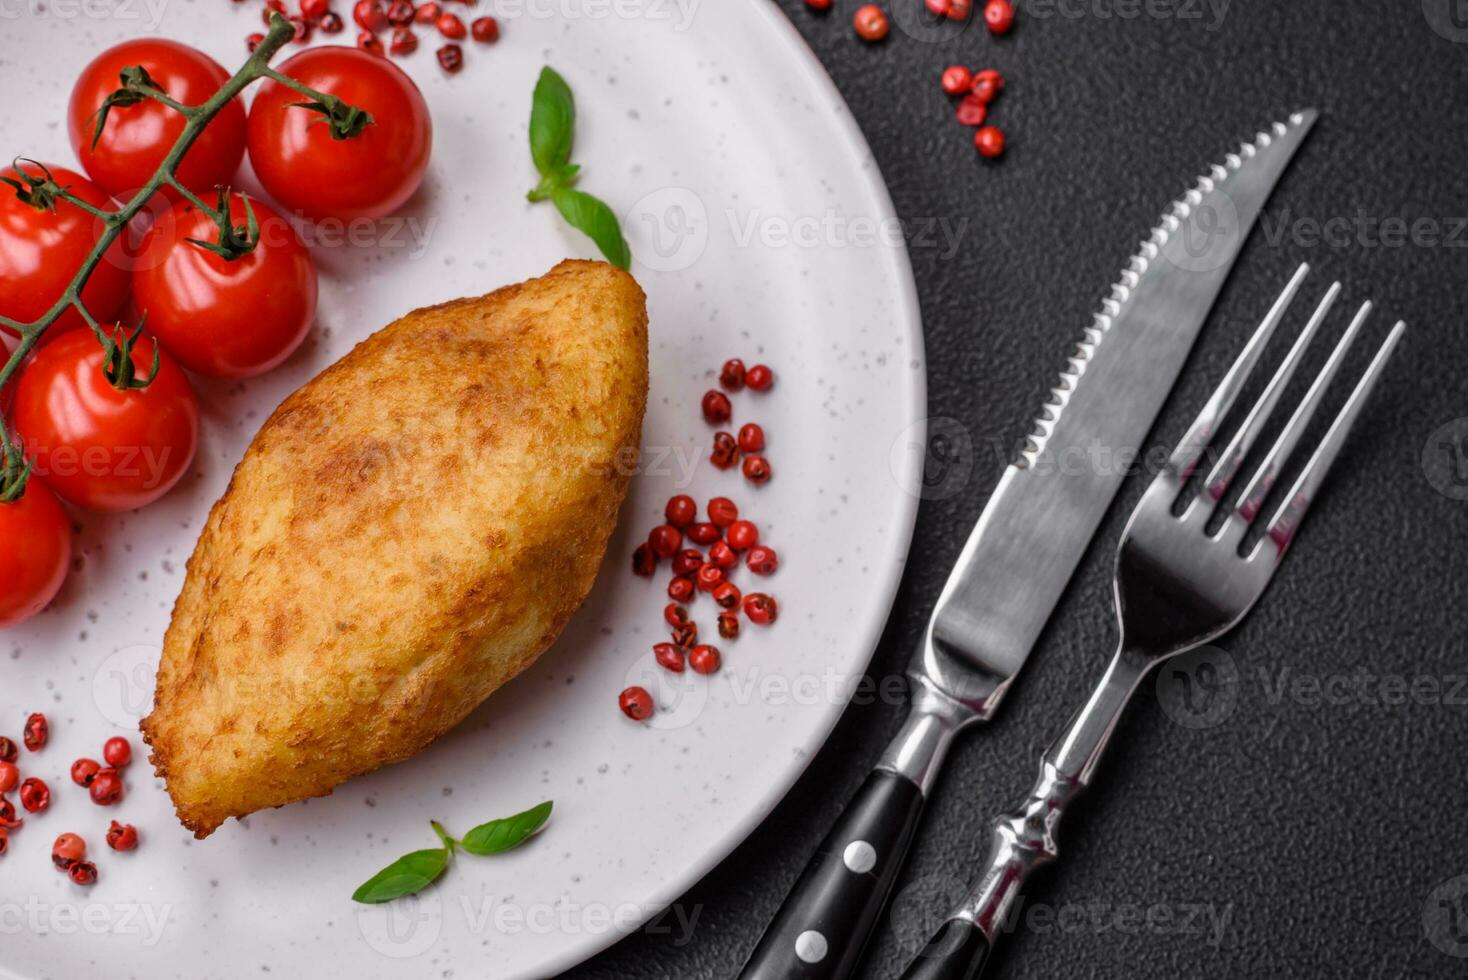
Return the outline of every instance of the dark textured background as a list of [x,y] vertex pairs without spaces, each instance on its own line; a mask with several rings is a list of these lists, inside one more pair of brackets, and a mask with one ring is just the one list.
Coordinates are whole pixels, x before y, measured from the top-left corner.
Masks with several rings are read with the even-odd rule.
[[[918,40],[898,27],[881,47],[861,45],[850,28],[851,0],[824,17],[780,0],[842,90],[872,146],[902,218],[968,220],[958,252],[912,247],[929,355],[930,413],[962,422],[978,449],[971,491],[922,505],[906,578],[871,670],[877,678],[898,674],[999,469],[988,445],[1016,440],[1065,349],[1163,205],[1230,142],[1294,108],[1315,105],[1324,117],[1271,203],[1275,242],[1257,230],[1152,438],[1172,442],[1236,351],[1243,332],[1300,260],[1313,263],[1315,291],[1337,276],[1347,282],[1346,300],[1378,302],[1371,340],[1401,317],[1411,332],[1283,572],[1252,616],[1220,645],[1239,678],[1216,693],[1233,711],[1211,728],[1180,725],[1149,683],[1134,701],[1096,787],[1063,828],[1063,861],[1039,880],[1028,901],[1067,913],[1095,906],[1108,917],[1025,930],[1008,943],[992,975],[1021,978],[1464,977],[1468,919],[1433,943],[1427,925],[1453,923],[1435,888],[1468,889],[1468,695],[1464,608],[1468,598],[1468,501],[1434,489],[1441,432],[1468,437],[1468,159],[1468,3],[1461,3],[1462,30],[1435,31],[1429,18],[1459,0],[1234,0],[1222,14],[1187,19],[1193,0],[1121,16],[1126,0],[1084,0],[1068,18],[1022,4],[1015,33],[996,41],[977,26],[941,40]],[[940,913],[955,880],[967,879],[984,848],[984,822],[1028,789],[1039,753],[1099,675],[1114,643],[1109,600],[1109,555],[1144,481],[1129,481],[998,720],[961,742],[933,798],[896,907],[869,951],[863,977],[894,978],[908,959],[923,915]],[[679,902],[699,919],[692,943],[641,933],[569,974],[577,978],[732,978],[814,847],[901,721],[898,706],[854,705],[806,775],[758,832]],[[980,165],[936,78],[953,61],[1001,68],[1011,81],[994,114],[1013,142],[1000,166]],[[1370,681],[1343,688],[1361,669],[1441,688],[1399,704],[1372,704]],[[1337,681],[1337,704],[1277,693],[1280,673]],[[1373,233],[1374,219],[1434,220],[1440,235],[1404,244]],[[1346,219],[1350,241],[1314,242],[1308,220]],[[1196,906],[1228,921],[1219,940],[1184,921]],[[1149,929],[1126,918],[1156,905],[1173,915],[1170,927]]]

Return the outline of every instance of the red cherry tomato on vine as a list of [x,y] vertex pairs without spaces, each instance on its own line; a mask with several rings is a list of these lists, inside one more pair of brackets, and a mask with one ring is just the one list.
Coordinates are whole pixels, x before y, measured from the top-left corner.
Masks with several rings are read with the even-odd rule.
[[[317,305],[318,279],[312,259],[290,224],[270,206],[252,198],[250,203],[258,225],[258,244],[249,254],[230,262],[186,240],[215,241],[218,231],[209,216],[183,201],[161,215],[142,241],[140,252],[146,258],[133,277],[135,305],[146,317],[147,329],[180,364],[191,370],[216,377],[241,378],[260,374],[279,365],[299,346],[309,331]],[[231,195],[231,214],[234,225],[245,225],[246,215],[242,195]]]
[[[39,210],[19,200],[12,187],[0,183],[0,314],[23,323],[33,322],[47,312],[60,297],[104,230],[99,220],[66,201],[55,201],[55,210]],[[83,289],[82,297],[89,311],[102,323],[115,318],[126,302],[129,287],[128,258],[122,238],[108,250]],[[85,177],[73,171],[48,165],[54,181],[88,204],[102,209],[114,206],[108,195]],[[85,323],[74,307],[63,314],[42,338],[45,340]],[[25,173],[39,177],[41,171],[32,164],[22,164]],[[17,179],[16,170],[6,167],[0,176]]]
[[414,82],[393,63],[355,49],[326,46],[303,51],[280,65],[278,71],[316,90],[334,95],[370,113],[375,121],[355,137],[336,141],[319,114],[290,104],[303,101],[299,93],[268,79],[256,94],[248,119],[248,147],[252,165],[264,188],[286,209],[316,219],[378,218],[400,209],[420,184],[430,157],[432,128],[427,105]]
[[32,475],[22,496],[12,503],[0,503],[0,588],[0,629],[14,626],[41,611],[54,597],[64,580],[71,555],[71,529],[65,513],[54,495],[41,480]]
[[[120,87],[119,74],[126,67],[141,66],[166,94],[185,105],[197,105],[208,100],[230,77],[218,63],[192,47],[164,39],[139,39],[118,44],[99,55],[82,72],[73,89],[68,112],[68,126],[71,143],[85,169],[99,185],[121,200],[141,188],[154,174],[184,129],[186,118],[172,109],[151,99],[111,109],[99,141],[92,147],[95,122],[92,118],[108,96]],[[183,185],[201,194],[211,193],[216,185],[230,183],[241,161],[245,143],[245,113],[238,99],[232,100],[217,114],[180,163],[177,175]]]
[[[146,389],[119,392],[103,374],[103,349],[90,330],[71,331],[41,349],[22,371],[15,398],[14,423],[27,457],[34,462],[33,478],[38,474],[65,500],[88,509],[117,512],[139,508],[160,498],[177,483],[195,456],[199,429],[197,400],[183,372],[165,352],[161,357],[158,375]],[[131,357],[139,377],[148,377],[155,343],[146,335],[137,342]]]

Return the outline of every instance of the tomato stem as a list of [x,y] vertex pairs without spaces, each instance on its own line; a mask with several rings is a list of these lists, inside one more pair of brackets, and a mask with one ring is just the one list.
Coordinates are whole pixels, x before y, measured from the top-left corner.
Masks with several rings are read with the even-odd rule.
[[[115,211],[99,209],[75,197],[57,183],[43,166],[39,178],[29,176],[16,160],[15,172],[20,179],[0,178],[22,201],[43,209],[54,209],[56,200],[80,208],[106,225],[65,290],[42,316],[28,324],[0,315],[0,325],[20,336],[20,344],[0,369],[0,389],[10,382],[43,335],[69,308],[78,310],[105,350],[104,370],[110,383],[122,389],[145,387],[157,373],[158,347],[154,345],[154,369],[146,379],[138,377],[131,361],[131,352],[142,332],[142,323],[132,332],[118,324],[110,335],[98,325],[81,299],[82,290],[103,257],[146,204],[164,185],[173,188],[214,219],[222,232],[218,243],[195,243],[231,261],[251,251],[257,234],[253,214],[247,205],[248,225],[237,229],[230,225],[227,189],[221,191],[219,209],[209,207],[181,185],[176,175],[182,160],[214,117],[249,85],[262,78],[270,78],[312,99],[332,125],[335,139],[352,138],[373,121],[369,114],[328,94],[314,91],[270,68],[268,62],[295,34],[295,26],[278,14],[272,14],[267,34],[243,65],[211,98],[197,106],[186,106],[162,92],[142,68],[126,68],[121,74],[122,85],[98,110],[97,135],[101,133],[108,110],[135,104],[145,98],[160,102],[186,117],[185,127],[154,175],[132,198]],[[31,467],[18,463],[21,458],[5,422],[0,421],[0,504],[12,502],[21,496]]]

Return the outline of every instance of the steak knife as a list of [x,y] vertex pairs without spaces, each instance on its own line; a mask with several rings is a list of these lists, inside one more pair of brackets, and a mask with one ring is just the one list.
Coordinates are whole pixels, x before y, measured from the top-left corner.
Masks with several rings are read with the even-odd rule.
[[1166,213],[1111,289],[1073,353],[1014,462],[1003,472],[937,602],[922,644],[907,669],[912,691],[909,718],[808,864],[741,973],[742,980],[843,980],[851,975],[867,944],[913,840],[922,810],[954,737],[962,730],[991,718],[1022,667],[1129,469],[1125,454],[1139,451],[1263,206],[1318,117],[1307,109],[1271,126],[1209,169]]

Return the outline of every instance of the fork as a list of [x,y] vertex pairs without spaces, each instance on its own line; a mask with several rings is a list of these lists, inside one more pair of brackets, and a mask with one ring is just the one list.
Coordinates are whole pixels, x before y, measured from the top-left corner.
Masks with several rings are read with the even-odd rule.
[[[1114,591],[1121,636],[1118,648],[1101,682],[1067,729],[1043,757],[1039,778],[1025,803],[994,822],[986,866],[971,897],[952,914],[903,976],[903,980],[966,980],[978,976],[1009,919],[1027,876],[1057,858],[1056,831],[1068,803],[1088,786],[1126,704],[1148,672],[1166,660],[1210,642],[1232,629],[1258,600],[1280,564],[1349,433],[1406,327],[1396,323],[1252,548],[1243,546],[1288,459],[1292,456],[1373,307],[1363,304],[1233,506],[1226,503],[1244,462],[1341,291],[1339,282],[1329,288],[1310,320],[1202,482],[1201,490],[1177,512],[1185,490],[1309,271],[1301,265],[1135,509],[1122,535],[1114,571]],[[1220,512],[1222,524],[1211,527]]]

